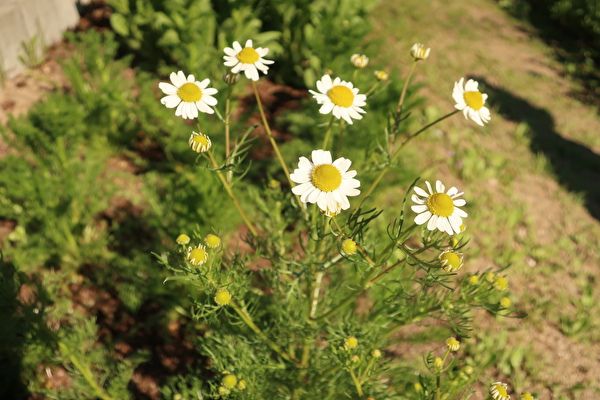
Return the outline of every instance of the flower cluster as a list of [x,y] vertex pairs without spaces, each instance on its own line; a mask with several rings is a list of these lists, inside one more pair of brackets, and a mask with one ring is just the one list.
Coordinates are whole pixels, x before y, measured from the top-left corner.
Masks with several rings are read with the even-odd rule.
[[[297,165],[290,172],[270,128],[256,83],[262,74],[267,75],[274,60],[265,59],[270,49],[256,46],[248,39],[243,47],[238,40],[224,50],[224,64],[229,70],[225,77],[226,85],[236,85],[242,75],[251,81],[263,128],[290,188],[282,193],[284,183],[271,179],[264,196],[279,195],[275,209],[280,211],[287,204],[286,213],[276,214],[271,204],[257,195],[253,198],[262,212],[274,217],[266,223],[261,224],[248,216],[233,187],[235,171],[230,166],[238,148],[230,149],[230,100],[228,96],[223,115],[217,109],[216,89],[209,87],[210,80],[196,81],[194,75],[186,75],[181,71],[171,74],[170,83],[162,82],[158,85],[165,95],[160,101],[167,107],[176,109],[175,115],[187,119],[197,118],[199,113],[214,114],[225,124],[225,157],[221,163],[213,151],[211,138],[199,130],[192,132],[188,140],[189,147],[207,160],[248,228],[248,243],[273,264],[273,279],[282,279],[275,267],[280,260],[285,263],[285,278],[286,300],[292,298],[296,290],[302,288],[301,300],[309,300],[308,308],[303,305],[297,308],[305,311],[312,330],[340,308],[351,305],[352,296],[336,301],[323,298],[335,290],[335,276],[323,276],[333,270],[343,270],[334,264],[352,263],[362,274],[352,288],[356,298],[363,295],[396,266],[404,262],[428,274],[428,282],[445,284],[463,268],[464,256],[462,250],[466,200],[458,187],[443,184],[441,180],[425,181],[406,192],[405,201],[410,199],[411,221],[402,214],[397,233],[395,222],[387,232],[393,241],[384,249],[370,249],[364,235],[364,226],[373,219],[374,211],[363,212],[363,203],[371,194],[393,164],[400,149],[410,140],[439,121],[458,113],[482,126],[490,120],[490,111],[485,106],[487,95],[480,92],[477,81],[462,78],[453,85],[454,109],[442,118],[427,125],[413,134],[408,134],[399,142],[394,134],[386,137],[387,145],[381,151],[386,161],[377,166],[379,174],[365,191],[352,160],[341,156],[334,157],[332,149],[338,152],[339,143],[334,138],[333,129],[360,123],[367,113],[367,99],[390,80],[390,74],[378,69],[370,77],[373,86],[363,93],[351,82],[327,70],[316,82],[316,88],[308,90],[318,107],[318,112],[329,117],[323,136],[323,145],[298,158]],[[253,307],[263,301],[246,301],[249,285],[238,285],[236,272],[227,263],[240,263],[246,277],[249,269],[238,256],[219,259],[214,255],[223,253],[221,238],[211,232],[200,241],[182,233],[176,239],[184,266],[176,271],[192,274],[208,301],[197,306],[201,317],[216,315],[238,318],[280,359],[299,367],[303,381],[310,357],[311,338],[302,338],[302,344],[292,343],[281,344],[272,340],[252,317]],[[349,336],[345,330],[334,350],[338,352],[360,398],[364,398],[361,379],[369,377],[382,356],[380,341],[373,340],[363,331]],[[511,300],[506,294],[508,282],[504,276],[473,275],[459,282],[470,295],[484,287],[479,278],[486,279],[485,293],[496,291],[490,309],[500,313],[510,312]],[[463,331],[456,324],[455,335],[446,339],[443,356],[431,352],[426,361],[427,369],[438,378],[451,370],[462,346]],[[414,60],[395,111],[388,114],[391,122],[402,118],[402,107],[410,76],[418,62],[429,59],[430,49],[417,43],[409,51]],[[246,389],[246,383],[227,371],[215,388],[217,396],[225,397]],[[286,248],[286,230],[294,230],[300,239],[297,248],[307,260],[300,261],[287,254],[293,247]],[[362,54],[355,54],[349,59],[354,68],[354,81],[369,65],[369,58]],[[497,381],[490,387],[490,395],[496,400],[510,400],[507,385]],[[460,318],[461,309],[447,299],[432,308]],[[411,240],[415,230],[421,232],[423,248],[414,250]],[[276,225],[281,215],[297,215],[297,223]],[[390,304],[402,304],[408,296],[394,295],[385,300]],[[337,214],[352,209],[347,221],[342,223]],[[415,390],[424,391],[427,382],[415,383]],[[351,205],[357,196],[362,196],[360,204]],[[271,232],[278,236],[274,241],[269,238]],[[394,307],[396,318],[403,318]],[[318,305],[331,310],[322,312]]]

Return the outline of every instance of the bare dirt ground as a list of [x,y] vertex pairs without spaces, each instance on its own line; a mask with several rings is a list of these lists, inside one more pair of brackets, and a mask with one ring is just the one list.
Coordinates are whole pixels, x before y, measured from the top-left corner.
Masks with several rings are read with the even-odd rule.
[[[530,316],[523,320],[481,318],[477,325],[484,327],[487,337],[508,331],[509,347],[526,346],[530,366],[523,367],[526,379],[518,379],[493,371],[481,375],[482,384],[496,377],[510,381],[516,393],[526,389],[535,391],[541,399],[600,399],[600,345],[597,333],[599,308],[581,306],[585,286],[592,287],[592,300],[597,304],[600,297],[597,284],[600,280],[600,239],[598,183],[600,179],[600,121],[595,105],[582,103],[573,96],[579,87],[564,76],[563,68],[553,57],[552,50],[536,38],[529,28],[507,16],[494,2],[487,0],[465,0],[458,2],[409,0],[382,3],[375,13],[386,17],[374,21],[376,36],[384,41],[388,51],[382,58],[403,74],[411,61],[407,54],[413,42],[421,42],[432,48],[430,59],[418,65],[416,82],[424,85],[420,93],[443,114],[453,108],[451,93],[453,83],[463,76],[476,78],[489,97],[493,121],[482,130],[458,116],[439,126],[441,131],[419,139],[417,146],[434,155],[428,159],[443,160],[428,168],[427,178],[440,178],[463,187],[472,204],[468,227],[472,240],[466,273],[494,265],[513,264],[509,274],[514,300]],[[589,326],[576,334],[565,335],[564,319],[586,322]],[[471,398],[485,398],[480,391]],[[398,197],[387,193],[385,199]],[[482,341],[479,337],[470,344]],[[499,353],[511,350],[497,349]]]

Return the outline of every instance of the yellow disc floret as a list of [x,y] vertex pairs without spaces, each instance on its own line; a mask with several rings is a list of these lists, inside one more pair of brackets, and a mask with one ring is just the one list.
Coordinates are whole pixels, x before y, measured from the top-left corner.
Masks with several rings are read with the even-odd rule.
[[345,255],[350,256],[356,253],[357,249],[357,245],[356,242],[351,239],[345,239],[342,243],[342,251]]
[[440,254],[439,258],[442,264],[442,267],[445,271],[452,272],[458,271],[463,265],[463,254],[450,250],[446,250]]
[[198,265],[202,265],[206,262],[208,258],[208,254],[205,249],[203,245],[198,245],[198,247],[189,250],[188,255],[188,261],[192,264],[198,266]]
[[178,97],[185,102],[195,102],[199,101],[202,97],[202,91],[196,84],[191,82],[187,82],[177,89],[177,93]]
[[338,169],[334,166],[330,164],[323,164],[315,167],[312,172],[312,181],[313,185],[319,189],[324,192],[331,192],[337,189],[341,184],[342,180],[342,176]]
[[448,195],[444,193],[436,193],[428,197],[426,202],[428,208],[431,213],[437,216],[446,217],[451,216],[454,210],[454,206],[452,198]]
[[495,281],[494,285],[496,289],[500,291],[504,291],[507,290],[509,285],[508,280],[507,278],[502,276],[498,276]]
[[344,342],[344,346],[346,350],[352,350],[358,347],[358,341],[356,337],[355,336],[351,336],[347,338],[346,338]]
[[354,94],[351,89],[347,87],[342,85],[338,85],[331,88],[327,93],[327,95],[334,104],[338,106],[347,108],[353,105],[354,99]]
[[435,357],[433,364],[436,369],[442,369],[444,364],[444,360],[440,357]]
[[466,91],[463,96],[466,104],[471,108],[475,110],[479,110],[483,107],[484,103],[483,97],[481,93],[477,91]]
[[477,275],[471,275],[468,280],[471,285],[477,285],[479,282],[479,276]]
[[512,302],[510,298],[508,297],[502,297],[499,302],[501,306],[502,307],[506,309],[510,307],[512,304]]
[[204,239],[205,242],[208,247],[213,249],[217,248],[221,245],[221,241],[220,237],[214,234],[208,234]]
[[455,337],[451,337],[446,340],[446,343],[447,347],[450,351],[454,352],[458,351],[460,348],[460,343]]
[[240,51],[237,55],[238,60],[243,63],[246,64],[253,64],[259,60],[260,58],[259,54],[258,54],[254,48],[250,47],[246,47]]
[[528,392],[521,393],[520,400],[535,400],[535,399],[532,394]]
[[220,306],[226,306],[230,304],[232,299],[232,296],[230,292],[226,289],[218,289],[214,297],[215,302]]
[[224,376],[222,380],[222,384],[225,388],[230,389],[231,389],[235,388],[238,382],[238,381],[237,377],[233,374],[228,374]]
[[176,239],[176,243],[180,245],[187,245],[190,241],[191,240],[189,236],[186,234],[181,233]]

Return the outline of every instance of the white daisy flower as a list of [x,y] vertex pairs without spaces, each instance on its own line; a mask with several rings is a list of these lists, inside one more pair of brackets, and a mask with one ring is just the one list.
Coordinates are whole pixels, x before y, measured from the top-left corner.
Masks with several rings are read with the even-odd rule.
[[366,55],[362,54],[353,54],[350,59],[351,62],[353,66],[359,69],[363,69],[364,68],[368,65],[369,61],[369,59]]
[[322,105],[319,111],[322,114],[332,113],[338,119],[343,118],[347,123],[352,124],[352,119],[362,119],[362,114],[366,112],[362,109],[366,104],[366,95],[360,94],[358,88],[354,88],[353,83],[344,81],[337,77],[332,81],[330,75],[326,74],[316,83],[317,88],[319,92],[310,90],[310,92],[316,100],[318,104]]
[[262,58],[268,54],[269,49],[260,47],[254,48],[252,40],[247,40],[243,49],[238,41],[234,41],[232,47],[234,48],[226,47],[224,50],[225,54],[224,58],[225,62],[224,65],[231,68],[231,73],[238,73],[242,71],[245,73],[246,78],[250,79],[257,82],[259,78],[259,70],[265,74],[267,74],[269,67],[266,66],[275,62],[264,58]]
[[420,225],[427,223],[427,229],[431,231],[437,229],[450,235],[461,233],[462,218],[466,218],[468,214],[460,208],[466,204],[465,200],[460,198],[464,192],[459,192],[456,187],[451,187],[447,192],[441,181],[437,180],[435,184],[435,192],[429,182],[425,181],[428,191],[426,191],[419,187],[414,187],[415,194],[413,194],[411,198],[414,204],[411,208],[417,215],[415,219],[415,224]]
[[212,95],[216,94],[219,90],[208,87],[210,80],[206,79],[199,82],[195,80],[195,76],[191,74],[186,77],[182,71],[172,72],[170,76],[171,83],[163,82],[159,82],[159,87],[166,96],[161,99],[161,103],[168,108],[176,108],[175,116],[180,116],[185,119],[193,119],[198,117],[198,111],[210,114],[215,113],[211,107],[217,105],[217,100]]
[[210,139],[206,134],[193,132],[192,133],[188,141],[188,143],[192,150],[198,153],[203,153],[207,151],[211,148],[212,143]]
[[478,87],[478,82],[470,78],[463,87],[464,79],[463,77],[457,82],[455,82],[452,94],[452,96],[456,103],[455,108],[462,111],[465,118],[470,119],[481,126],[490,121],[491,117],[490,110],[484,105],[489,95],[479,92]]
[[431,48],[425,48],[424,44],[419,43],[415,43],[411,48],[410,53],[413,58],[417,61],[422,60],[426,60],[429,56]]
[[504,383],[500,382],[496,382],[491,385],[489,390],[490,394],[494,400],[510,400],[511,396],[508,393],[508,385]]
[[300,157],[298,166],[290,176],[291,180],[299,185],[292,187],[292,193],[300,196],[302,202],[315,204],[327,214],[334,215],[338,213],[340,209],[345,210],[351,207],[347,196],[356,196],[360,194],[360,182],[354,178],[358,173],[354,170],[348,171],[352,161],[345,158],[339,158],[332,162],[332,157],[330,151],[320,150],[314,150],[311,155],[312,161],[305,157]]

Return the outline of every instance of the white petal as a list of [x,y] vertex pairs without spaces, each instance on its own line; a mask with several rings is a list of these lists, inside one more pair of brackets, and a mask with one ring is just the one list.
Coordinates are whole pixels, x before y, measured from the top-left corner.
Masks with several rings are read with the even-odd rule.
[[343,174],[348,171],[348,170],[352,163],[351,160],[341,157],[343,158],[339,158],[333,162],[333,165],[337,167],[339,171]]
[[242,48],[239,42],[235,41],[233,43],[233,48],[236,52],[236,54],[240,52],[242,49]]
[[253,47],[253,41],[250,39],[248,39],[245,44],[245,47]]
[[440,180],[436,180],[436,192],[440,193],[444,193],[445,191],[445,187],[441,181]]
[[326,114],[330,113],[333,109],[334,108],[334,104],[331,102],[325,102],[318,111],[322,114]]
[[463,199],[454,199],[453,202],[454,206],[460,207],[465,205],[466,203],[467,202]]
[[[170,79],[174,86],[178,88],[178,87],[182,86],[185,82],[185,77],[184,75],[183,80],[178,73],[172,72],[170,75]],[[182,71],[178,71],[182,74],[183,76],[183,72]]]
[[433,190],[431,185],[429,181],[425,181],[425,183],[430,194],[434,194],[435,192]]
[[414,221],[417,225],[421,225],[428,221],[432,216],[432,214],[428,211],[422,213],[417,215]]
[[425,212],[428,208],[427,206],[423,204],[424,205],[415,205],[411,206],[411,210],[417,214]]
[[177,88],[173,85],[169,83],[164,82],[160,82],[159,85],[159,87],[164,94],[168,95],[172,95],[176,94],[177,90]]
[[429,195],[426,191],[421,188],[417,186],[416,185],[413,189],[417,195],[421,196],[426,198],[430,196]]
[[436,229],[437,228],[437,224],[438,216],[434,215],[432,215],[428,222],[427,227],[428,230],[432,231]]
[[326,164],[332,164],[332,159],[331,154],[329,151],[323,150],[313,150],[311,154],[313,164],[315,165]]
[[162,104],[166,106],[168,108],[175,108],[181,101],[181,99],[176,95],[170,95],[164,97],[160,100]]

